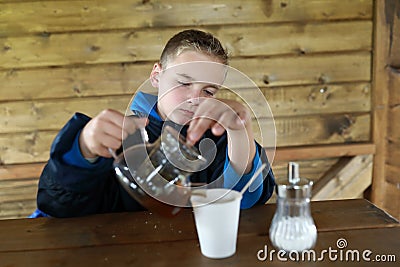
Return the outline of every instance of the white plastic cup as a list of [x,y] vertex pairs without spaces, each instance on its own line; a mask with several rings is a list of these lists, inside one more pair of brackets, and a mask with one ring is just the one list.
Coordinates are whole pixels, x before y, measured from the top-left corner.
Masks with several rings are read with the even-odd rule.
[[237,235],[239,222],[240,208],[240,203],[242,196],[239,192],[229,189],[217,188],[219,189],[203,189],[195,190],[193,195],[191,197],[191,202],[193,207],[196,227],[200,245],[201,253],[206,257],[215,259],[226,258],[234,255],[236,251]]

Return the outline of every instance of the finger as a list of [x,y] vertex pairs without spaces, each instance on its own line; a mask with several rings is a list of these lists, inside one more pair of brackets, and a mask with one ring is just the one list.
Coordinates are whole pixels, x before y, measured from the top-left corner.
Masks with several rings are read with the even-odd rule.
[[245,111],[246,110],[242,110],[237,113],[238,117],[236,120],[237,125],[246,125],[251,122],[251,117],[250,113]]
[[232,110],[226,110],[225,112],[221,113],[219,118],[218,119],[218,124],[219,124],[226,129],[233,129],[237,127],[236,122],[238,115]]
[[225,132],[225,128],[220,124],[219,123],[215,123],[212,127],[211,129],[213,134],[216,136],[220,136],[221,135]]
[[101,144],[101,148],[110,148],[116,150],[120,148],[122,143],[121,142],[120,140],[113,138],[115,137],[107,136],[108,137],[104,138]]
[[189,126],[187,133],[187,139],[188,143],[193,145],[194,144],[198,141],[205,132],[208,129],[212,127],[215,123],[215,121],[208,118],[202,117],[201,117],[193,119],[190,123]]
[[123,133],[124,135],[122,128],[118,125],[108,122],[103,122],[100,129],[102,129],[104,135],[112,137],[120,141],[122,141]]
[[107,110],[104,110],[98,115],[100,120],[107,121],[119,126],[120,126],[122,129],[125,116],[121,113],[118,111],[110,109],[105,109]]
[[115,150],[117,150],[121,145],[121,141],[113,137],[109,136],[102,136],[101,141],[102,139],[101,143],[97,143],[92,149],[97,155],[105,157],[110,157],[109,148]]
[[[140,128],[144,128],[148,123],[149,122],[147,118],[140,118],[132,116],[125,117],[125,118],[123,126],[124,134],[132,134],[138,129]],[[124,135],[125,138],[126,135]]]

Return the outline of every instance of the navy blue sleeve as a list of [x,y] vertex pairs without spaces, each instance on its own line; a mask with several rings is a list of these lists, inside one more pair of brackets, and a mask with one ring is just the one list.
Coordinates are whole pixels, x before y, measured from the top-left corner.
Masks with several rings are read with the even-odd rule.
[[272,195],[275,187],[275,180],[273,172],[265,152],[264,148],[256,142],[256,154],[253,160],[251,172],[241,176],[231,167],[228,156],[227,152],[226,155],[224,169],[224,188],[232,188],[233,190],[240,191],[246,184],[251,178],[257,169],[265,162],[267,166],[251,185],[248,190],[244,193],[241,204],[242,209],[250,208],[256,204],[265,204]]
[[262,173],[264,178],[263,181],[263,192],[258,202],[258,204],[265,204],[271,197],[275,188],[275,179],[274,174],[272,168],[270,164],[264,148],[263,148],[258,144],[257,143],[257,148],[262,162],[267,164],[267,166],[263,171]]
[[68,217],[81,216],[96,213],[118,211],[118,202],[120,191],[116,181],[111,159],[105,159],[101,164],[97,164],[96,168],[90,169],[83,168],[66,163],[63,158],[66,153],[71,150],[78,133],[86,124],[91,118],[77,112],[60,131],[54,140],[50,152],[50,158],[45,167],[40,177],[37,198],[37,203],[39,210],[53,217]]
[[104,158],[100,157],[94,162],[92,163],[85,159],[82,154],[79,145],[79,138],[81,131],[81,129],[77,134],[73,142],[71,149],[65,153],[62,157],[63,160],[66,164],[82,168],[91,169],[99,168],[98,167],[104,160]]
[[[224,188],[230,188],[237,191],[241,191],[242,189],[247,183],[251,178],[257,169],[261,167],[262,163],[258,152],[257,150],[252,163],[252,168],[250,172],[241,176],[235,171],[231,165],[227,154],[224,167]],[[263,190],[263,177],[261,172],[243,195],[241,202],[241,209],[246,209],[251,207],[258,202],[262,194]]]

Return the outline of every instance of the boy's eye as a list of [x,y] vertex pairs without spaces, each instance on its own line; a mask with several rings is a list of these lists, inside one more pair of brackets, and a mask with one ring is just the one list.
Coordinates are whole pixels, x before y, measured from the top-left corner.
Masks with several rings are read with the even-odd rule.
[[188,82],[177,81],[179,82],[177,83],[183,86],[187,86],[187,87],[192,85],[192,83]]
[[209,95],[210,96],[214,96],[215,92],[210,90],[206,90],[208,89],[204,90],[205,94]]

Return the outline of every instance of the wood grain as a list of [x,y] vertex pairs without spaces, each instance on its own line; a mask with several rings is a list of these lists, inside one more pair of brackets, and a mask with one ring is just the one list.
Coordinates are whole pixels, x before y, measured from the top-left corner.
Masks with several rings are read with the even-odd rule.
[[371,198],[373,202],[390,212],[398,214],[398,210],[392,199],[399,199],[400,193],[400,189],[387,182],[387,176],[386,161],[390,161],[390,165],[399,166],[399,160],[392,157],[397,154],[392,149],[398,142],[400,135],[396,128],[399,117],[398,107],[396,103],[399,99],[397,94],[398,88],[391,86],[398,86],[398,73],[397,68],[400,63],[400,55],[393,45],[398,43],[398,36],[400,32],[400,19],[397,15],[400,11],[400,5],[398,1],[389,0],[377,2],[375,10],[375,21],[374,39],[376,44],[374,48],[373,77],[372,87],[374,92],[372,100],[373,120],[373,141],[377,146],[376,154],[374,158],[372,191]]
[[36,178],[29,181],[25,181],[21,183],[20,181],[14,181],[11,185],[11,183],[0,182],[0,186],[3,188],[0,191],[0,220],[26,218],[36,210],[37,206],[36,201],[38,186],[38,179]]
[[389,102],[390,107],[394,107],[400,104],[400,90],[395,90],[399,88],[400,88],[400,68],[389,67],[389,85],[392,90],[390,91],[391,95]]
[[22,218],[26,218],[35,211],[36,207],[36,202],[35,195],[37,194],[30,194],[29,198],[21,200],[15,201],[0,202],[0,220],[15,219]]
[[[145,2],[141,1],[118,0],[107,2],[97,0],[95,1],[30,1],[6,2],[1,4],[0,9],[4,11],[0,13],[0,32],[2,36],[21,35],[31,33],[40,33],[67,32],[99,30],[104,31],[119,29],[155,28],[186,26],[197,27],[203,25],[231,25],[253,23],[266,23],[304,21],[319,21],[347,19],[372,19],[372,0],[365,1],[359,0],[345,2],[340,5],[334,0],[327,0],[323,2],[302,0],[286,2],[284,4],[277,0],[268,1],[256,0],[246,1],[246,4],[238,0],[226,2],[208,0],[194,2],[190,4],[183,0],[166,2],[158,1]],[[307,10],[307,12],[299,12],[299,10]],[[181,15],[190,13],[191,16]]]
[[262,145],[267,147],[273,143],[273,129],[276,129],[276,147],[305,145],[328,144],[348,143],[359,142],[366,142],[370,141],[369,129],[370,127],[370,119],[369,114],[330,114],[332,115],[320,116],[288,117],[276,118],[274,120],[268,119],[260,119],[259,121],[261,131],[255,131],[255,137]]
[[47,161],[49,159],[50,149],[51,144],[55,137],[58,132],[56,131],[52,131],[48,132],[47,132],[17,133],[10,135],[0,135],[0,161],[2,164],[30,163],[41,162]]
[[[298,115],[321,114],[348,112],[367,112],[371,110],[370,102],[371,92],[369,83],[343,83],[341,84],[312,85],[263,88],[227,89],[223,89],[218,92],[217,97],[239,101],[246,104],[252,110],[254,114],[266,114],[268,111],[267,102],[273,116]],[[261,90],[264,99],[259,97],[258,90]]]
[[390,183],[396,187],[397,187],[398,190],[400,190],[400,166],[396,165],[385,164],[387,174],[386,179],[387,182]]
[[28,132],[40,130],[59,130],[75,112],[83,113],[93,117],[103,110],[108,108],[117,110],[125,114],[132,97],[131,95],[124,95],[105,98],[94,97],[88,98],[76,98],[65,100],[47,100],[31,102],[27,101],[10,102],[2,104],[0,104],[2,112],[0,114],[4,116],[0,123],[7,126],[7,133]]
[[[299,169],[300,177],[306,178],[314,181],[318,181],[327,169],[331,168],[338,160],[338,158],[322,158],[320,159],[298,160],[291,160],[299,164]],[[281,178],[288,177],[288,165],[289,161],[276,161],[272,162],[272,169],[274,173],[275,178]],[[279,155],[279,151],[277,151],[277,155]]]
[[[21,70],[0,71],[0,80],[5,90],[0,90],[0,100],[14,100],[44,98],[58,98],[78,96],[101,95],[118,95],[133,92],[148,79],[152,65],[148,64],[127,64],[97,65],[81,67],[53,68],[44,68]],[[232,60],[231,65],[249,77],[241,75],[231,82],[229,88],[249,88],[249,79],[259,87],[286,86],[294,85],[317,84],[324,86],[330,83],[341,82],[370,81],[370,54],[365,52],[330,55],[315,55],[292,57],[282,57],[265,59],[259,58],[238,59]]]
[[[157,61],[166,42],[171,36],[184,29],[164,28],[156,31],[150,31],[146,29],[111,32],[107,31],[62,33],[47,35],[24,36],[0,38],[0,45],[7,48],[6,52],[0,54],[0,69],[71,65],[86,64],[98,64],[128,62]],[[269,26],[261,25],[213,27],[202,29],[216,35],[228,50],[232,58],[251,56],[267,56],[287,54],[297,54],[301,55],[311,53],[371,50],[372,23],[368,21],[352,21],[350,22],[341,22],[273,25]],[[269,42],[264,42],[267,35]]]
[[[311,146],[307,147],[278,147],[272,159],[273,170],[277,177],[287,177],[287,163],[290,161],[297,161],[300,165],[302,173],[309,178],[316,180],[323,174],[323,171],[329,168],[337,161],[339,157],[361,155],[374,153],[374,144],[364,144],[353,144]],[[16,164],[1,165],[0,170],[0,181],[30,179],[39,177],[43,169],[45,162],[40,162],[38,163]],[[397,171],[393,171],[394,176]]]
[[[277,132],[277,146],[289,146],[319,144],[336,144],[366,142],[370,140],[369,131],[369,123],[370,119],[368,114],[341,114],[337,115],[300,117],[276,118],[275,121]],[[56,130],[40,130],[42,131],[22,132],[18,133],[0,134],[0,161],[4,164],[31,163],[47,161],[51,143],[58,131]],[[275,141],[273,133],[273,121],[262,119],[258,121],[263,132],[256,132],[256,138],[262,145],[266,146],[275,145]],[[50,127],[59,127],[64,124],[66,120],[58,121],[56,125],[42,125],[47,129]]]
[[[266,116],[284,116],[290,113],[292,116],[301,115],[308,115],[340,113],[367,112],[371,109],[368,101],[370,97],[369,85],[365,83],[360,84],[355,84],[315,86],[300,86],[284,88],[261,89],[262,96],[266,98],[261,98],[253,92],[260,89],[243,89],[233,91],[225,90],[217,95],[222,98],[240,100],[248,105],[253,111],[255,116],[262,118]],[[135,94],[127,94],[104,97],[79,97],[67,99],[42,100],[30,101],[19,101],[0,103],[0,123],[8,127],[0,129],[0,133],[5,133],[42,130],[60,129],[63,122],[75,112],[81,112],[89,115],[94,116],[103,109],[110,108],[125,112]],[[267,102],[271,110],[266,107]]]
[[42,171],[44,166],[44,162],[39,162],[41,163],[26,164],[4,165],[3,164],[0,168],[0,182],[2,181],[13,180],[30,179],[39,177]]
[[133,94],[149,77],[152,68],[152,64],[127,64],[95,65],[79,66],[60,68],[37,68],[21,70],[14,70],[0,71],[0,80],[4,89],[0,91],[0,100],[10,102],[14,100],[23,100],[65,98],[93,96],[103,96]]
[[339,199],[347,199],[354,198],[359,195],[366,190],[367,187],[371,185],[372,177],[372,155],[365,155],[363,156],[357,156],[353,158],[337,172],[337,174],[328,181],[326,185],[313,195],[312,199],[317,200],[332,199],[330,200]]
[[[48,250],[7,252],[0,254],[4,264],[12,266],[52,266],[56,263],[65,266],[76,266],[83,263],[87,266],[130,266],[134,264],[138,266],[148,266],[150,261],[153,266],[206,266],[217,267],[222,265],[231,266],[244,266],[249,267],[266,265],[275,267],[288,266],[337,266],[342,251],[343,261],[348,266],[360,266],[360,261],[364,263],[362,256],[363,251],[368,250],[375,254],[366,254],[370,256],[367,260],[372,261],[376,255],[391,255],[391,259],[383,265],[393,267],[398,265],[395,260],[400,256],[396,249],[399,245],[400,227],[395,228],[348,230],[325,232],[319,234],[315,249],[316,253],[315,261],[311,260],[306,255],[304,261],[295,261],[281,255],[279,257],[288,261],[278,261],[277,252],[267,236],[239,236],[237,243],[237,252],[231,257],[218,260],[206,258],[201,254],[198,240],[182,240],[174,242],[158,242],[97,247],[67,248]],[[267,254],[274,250],[272,259],[261,261],[257,258],[257,252],[265,250],[267,246]],[[345,239],[349,245],[349,249],[337,250],[336,242],[341,238]],[[351,261],[353,254],[345,253],[349,251],[359,250],[359,262],[356,257]],[[330,256],[336,261],[330,260],[327,252],[329,248],[336,251]],[[376,240],[385,240],[385,246],[380,245]],[[371,266],[378,266],[383,264],[379,263]],[[347,262],[345,255],[349,255]]]
[[[297,85],[312,84],[322,84],[338,82],[370,81],[370,53],[366,52],[357,52],[359,53],[337,54],[326,54],[307,56],[270,58],[266,59],[260,58],[250,59],[232,60],[231,66],[247,74],[251,80],[258,84],[262,84],[270,86],[283,86],[297,84]],[[236,85],[240,88],[240,83]]]
[[371,154],[375,154],[375,145],[371,143],[360,143],[356,144],[345,144],[331,145],[311,146],[289,147],[277,147],[275,157],[275,161],[291,161],[313,159],[317,159],[335,157],[341,157],[361,155]]
[[[387,199],[383,205],[382,208],[392,216],[398,220],[400,220],[400,204],[399,191],[400,191],[399,187],[399,183],[393,183],[388,179],[387,178],[388,182],[385,185],[385,191],[387,195],[385,196]],[[391,174],[391,171],[390,168],[387,172],[387,176]],[[397,174],[397,180],[398,178],[398,172]]]
[[[174,219],[162,217],[154,213],[148,212],[138,212],[95,215],[77,218],[52,219],[40,218],[33,220],[27,219],[0,221],[1,229],[8,229],[0,231],[1,240],[8,240],[0,244],[0,252],[8,251],[35,250],[90,247],[97,246],[125,245],[129,244],[170,243],[177,241],[191,240],[196,241],[197,237],[194,223],[193,212],[189,209],[185,209]],[[397,221],[367,201],[361,200],[335,201],[316,201],[311,204],[312,215],[320,233],[334,231],[352,230],[370,228],[382,228],[399,226]],[[241,211],[239,236],[250,236],[254,238],[258,236],[266,237],[273,216],[275,212],[276,205],[260,205],[250,209]]]

